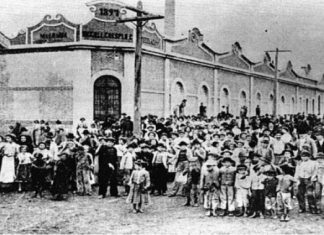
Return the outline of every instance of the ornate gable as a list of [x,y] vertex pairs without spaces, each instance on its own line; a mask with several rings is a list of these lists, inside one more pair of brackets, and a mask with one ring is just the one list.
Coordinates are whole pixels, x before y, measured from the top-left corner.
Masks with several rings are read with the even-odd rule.
[[179,45],[172,46],[171,51],[177,53],[205,60],[209,61],[213,61],[213,57],[208,53],[201,48],[200,45],[203,41],[203,33],[202,35],[198,28],[193,28],[193,29],[189,31],[188,39],[186,41],[182,41]]
[[80,29],[80,24],[75,24],[69,21],[61,14],[57,14],[55,17],[49,16],[51,15],[46,15],[41,22],[34,26],[27,28],[27,32],[28,38],[27,43],[30,44],[55,43],[60,42],[71,42],[78,41],[79,37]]
[[8,48],[10,45],[10,41],[4,34],[0,32],[0,49],[3,48]]
[[262,64],[257,65],[254,67],[254,71],[256,72],[263,73],[271,75],[274,75],[275,73],[274,67],[273,66],[271,62],[271,58],[269,54],[269,53],[266,52],[263,60]]
[[293,71],[293,67],[291,61],[288,61],[287,65],[286,70],[279,74],[281,75],[278,76],[291,79],[296,79],[297,77],[296,73]]
[[162,36],[158,31],[155,24],[153,23],[151,23],[151,25],[146,24],[144,28],[143,29],[143,33],[142,37],[143,41],[143,45],[151,47],[162,50],[163,48],[163,40]]
[[10,40],[11,45],[21,45],[26,44],[26,32],[22,30],[22,31],[19,32],[16,37],[15,37],[11,39]]
[[242,49],[239,43],[237,42],[235,42],[232,46],[232,51],[230,55],[225,55],[225,56],[220,58],[219,61],[219,63],[243,69],[249,69],[249,63],[243,58],[242,57]]

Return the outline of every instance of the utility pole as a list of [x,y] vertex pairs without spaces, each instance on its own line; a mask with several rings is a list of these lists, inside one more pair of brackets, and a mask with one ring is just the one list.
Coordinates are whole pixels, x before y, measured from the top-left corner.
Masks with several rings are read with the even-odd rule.
[[115,21],[118,23],[131,22],[136,22],[136,31],[135,64],[135,84],[134,88],[135,92],[134,97],[134,134],[140,137],[142,132],[141,127],[141,76],[142,54],[142,45],[143,41],[142,39],[143,27],[147,22],[148,20],[152,20],[161,19],[165,16],[158,15],[154,15],[150,13],[143,10],[143,6],[141,1],[138,1],[137,8],[130,6],[125,6],[126,9],[136,12],[136,17],[127,18]]
[[274,95],[273,106],[273,116],[276,117],[278,113],[278,92],[279,88],[278,73],[278,61],[279,53],[290,52],[292,51],[290,50],[279,50],[277,47],[276,50],[271,50],[265,51],[269,53],[271,52],[275,52],[275,69],[274,86],[273,91]]

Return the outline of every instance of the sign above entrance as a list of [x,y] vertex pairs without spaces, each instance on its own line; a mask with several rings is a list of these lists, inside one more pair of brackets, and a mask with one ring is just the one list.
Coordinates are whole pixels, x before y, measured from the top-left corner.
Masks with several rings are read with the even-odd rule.
[[98,0],[100,1],[96,0],[85,4],[89,7],[90,11],[94,13],[94,18],[101,21],[108,22],[115,22],[116,20],[120,20],[122,16],[126,14],[126,10],[123,6],[124,4],[120,2],[116,1],[111,1],[113,0],[108,1]]
[[28,43],[31,44],[54,43],[61,42],[71,42],[78,41],[78,38],[80,25],[74,24],[65,19],[63,15],[59,14],[54,17],[54,18],[47,14],[40,23],[34,26],[28,28]]

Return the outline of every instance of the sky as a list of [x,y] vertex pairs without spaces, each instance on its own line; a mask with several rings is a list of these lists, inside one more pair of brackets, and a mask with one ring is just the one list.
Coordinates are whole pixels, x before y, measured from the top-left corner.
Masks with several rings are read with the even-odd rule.
[[[176,31],[178,36],[187,36],[189,30],[197,26],[204,35],[205,43],[218,52],[225,52],[230,50],[233,43],[238,41],[243,49],[243,54],[254,62],[263,61],[264,50],[282,49],[291,50],[291,53],[279,54],[279,65],[282,70],[286,67],[287,61],[291,60],[294,68],[299,74],[304,75],[300,67],[310,64],[312,68],[312,77],[317,80],[321,79],[324,72],[324,0],[206,0],[176,0]],[[85,4],[90,0],[1,0],[0,13],[0,31],[13,38],[19,30],[37,24],[47,14],[55,15],[60,12],[69,20],[75,23],[86,23],[91,19],[92,15]],[[164,15],[164,0],[142,0],[144,9],[153,13]],[[127,4],[136,6],[137,0],[122,0]],[[156,22],[160,30],[163,34],[163,19]]]

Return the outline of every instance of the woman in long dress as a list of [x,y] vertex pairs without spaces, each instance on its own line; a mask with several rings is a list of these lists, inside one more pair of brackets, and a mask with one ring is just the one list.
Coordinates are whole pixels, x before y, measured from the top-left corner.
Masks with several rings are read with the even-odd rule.
[[9,134],[5,136],[7,142],[3,145],[2,150],[3,155],[0,173],[0,183],[13,183],[16,177],[15,170],[15,160],[19,151],[19,145],[17,145],[14,141],[15,137],[13,134]]

